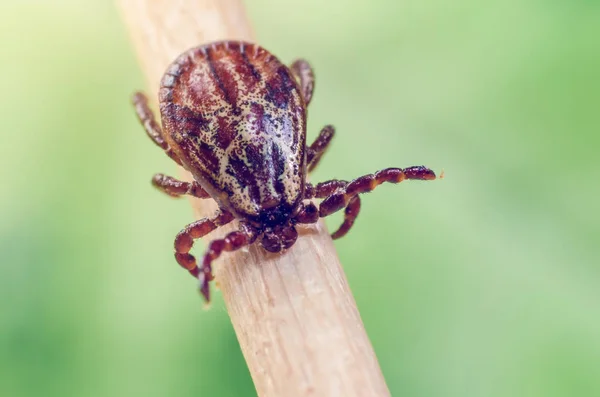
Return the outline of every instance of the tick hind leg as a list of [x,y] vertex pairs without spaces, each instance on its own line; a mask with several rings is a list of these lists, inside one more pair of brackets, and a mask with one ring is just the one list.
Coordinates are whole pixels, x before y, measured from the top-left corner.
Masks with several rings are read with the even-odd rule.
[[325,153],[331,141],[335,134],[335,130],[333,126],[329,125],[323,127],[318,136],[312,144],[307,149],[307,168],[309,172],[315,169],[324,153]]
[[293,74],[296,78],[300,85],[301,91],[304,101],[307,106],[311,101],[314,89],[314,74],[311,66],[305,59],[299,59],[292,63],[290,68]]
[[210,198],[211,196],[196,182],[187,182],[181,181],[169,176],[158,173],[152,179],[152,183],[154,187],[172,197],[179,197],[185,195],[191,195],[200,198]]
[[143,126],[147,134],[154,143],[165,151],[167,155],[181,166],[181,161],[172,150],[164,139],[162,130],[148,104],[148,99],[146,95],[140,92],[136,92],[132,98],[132,103],[134,106],[138,119]]
[[220,210],[222,211],[212,218],[204,218],[188,225],[176,235],[174,244],[175,256],[178,263],[185,269],[189,271],[192,276],[197,277],[201,274],[201,270],[197,265],[195,257],[189,253],[194,244],[194,240],[201,238],[219,227],[229,223],[234,219],[233,215],[225,210]]
[[344,222],[340,228],[331,237],[335,239],[344,236],[351,228],[360,210],[360,205],[359,194],[370,192],[381,184],[386,182],[395,184],[407,180],[432,180],[436,178],[435,172],[423,166],[416,166],[403,169],[397,168],[390,168],[379,171],[374,174],[365,175],[349,182],[334,180],[329,181],[319,184],[310,191],[316,198],[324,198],[319,207],[319,217],[325,217],[334,213],[343,208],[346,208],[345,213]]
[[200,291],[207,303],[210,301],[210,293],[209,282],[214,278],[212,274],[212,262],[216,259],[225,251],[230,252],[235,251],[245,246],[252,244],[255,240],[258,232],[251,226],[244,223],[240,223],[241,227],[240,230],[229,233],[224,238],[214,240],[210,242],[203,258],[203,260],[197,276],[200,284]]

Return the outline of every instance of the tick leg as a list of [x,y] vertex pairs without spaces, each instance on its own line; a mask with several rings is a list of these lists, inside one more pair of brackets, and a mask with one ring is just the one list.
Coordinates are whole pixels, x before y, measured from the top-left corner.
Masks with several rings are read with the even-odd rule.
[[311,202],[304,204],[294,219],[296,222],[304,224],[311,224],[317,222],[319,218],[319,211],[317,207]]
[[[305,198],[325,198],[331,195],[335,192],[340,193],[344,192],[348,182],[341,180],[330,180],[313,186],[307,183]],[[360,198],[357,194],[349,200],[345,210],[344,220],[341,226],[331,235],[334,240],[345,236],[353,225],[359,213],[361,203]],[[304,219],[313,219],[313,212],[310,206],[314,207],[313,203],[306,205],[298,214],[296,218],[299,223],[312,223],[317,221],[304,221]],[[316,216],[318,219],[319,212],[315,207]]]
[[320,131],[319,135],[309,148],[307,148],[307,167],[309,172],[313,170],[318,164],[322,156],[325,152],[329,145],[335,133],[335,130],[333,126],[327,125]]
[[353,225],[360,211],[361,202],[360,198],[357,194],[349,200],[348,204],[345,209],[344,220],[341,226],[331,235],[332,239],[338,239],[346,235]]
[[244,223],[240,223],[242,229],[227,234],[224,238],[211,241],[204,256],[201,267],[197,276],[200,283],[200,292],[208,303],[210,300],[210,293],[209,282],[214,278],[212,274],[212,262],[220,256],[222,252],[226,251],[228,252],[235,251],[254,242],[257,236],[257,231],[252,227]]
[[162,130],[159,124],[158,124],[152,111],[149,107],[146,95],[140,92],[136,92],[132,98],[132,102],[134,106],[138,119],[143,126],[147,134],[154,143],[165,151],[167,155],[180,165],[181,165],[181,161],[179,159],[169,146],[167,142],[164,140]]
[[346,187],[349,182],[342,180],[333,179],[325,182],[320,183],[315,186],[309,183],[306,184],[305,195],[305,199],[320,198],[325,198],[338,191]]
[[204,218],[188,225],[176,235],[174,245],[175,253],[175,257],[178,263],[195,277],[199,277],[200,270],[197,266],[195,257],[189,253],[194,243],[194,240],[202,237],[221,226],[231,222],[234,218],[232,214],[223,210],[212,218]]
[[343,225],[331,236],[335,239],[345,235],[353,224],[357,216],[360,209],[360,202],[358,199],[358,194],[369,192],[373,190],[379,185],[386,182],[393,183],[398,183],[404,180],[432,180],[436,178],[435,173],[426,167],[420,166],[416,166],[403,169],[397,168],[390,168],[379,171],[374,174],[371,174],[360,177],[348,183],[341,181],[334,180],[325,182],[317,185],[314,189],[314,193],[317,198],[327,193],[330,194],[320,203],[319,210],[319,217],[325,217],[343,208],[347,208]]
[[300,83],[301,91],[304,101],[307,106],[310,102],[313,94],[314,88],[314,74],[311,66],[306,60],[302,59],[298,59],[292,64],[290,68],[292,72],[296,78]]
[[179,197],[183,195],[191,195],[200,198],[210,198],[211,196],[195,181],[191,183],[178,180],[172,177],[158,173],[152,179],[152,185],[161,191],[173,197]]

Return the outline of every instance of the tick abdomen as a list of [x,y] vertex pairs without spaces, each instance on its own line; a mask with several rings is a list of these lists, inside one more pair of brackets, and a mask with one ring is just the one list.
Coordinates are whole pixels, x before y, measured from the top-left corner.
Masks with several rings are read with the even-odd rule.
[[191,49],[182,55],[170,66],[162,80],[160,92],[160,108],[166,139],[184,165],[221,206],[244,218],[257,219],[267,211],[291,212],[299,203],[304,189],[305,167],[305,106],[297,83],[286,66],[261,47],[248,43],[224,42]]

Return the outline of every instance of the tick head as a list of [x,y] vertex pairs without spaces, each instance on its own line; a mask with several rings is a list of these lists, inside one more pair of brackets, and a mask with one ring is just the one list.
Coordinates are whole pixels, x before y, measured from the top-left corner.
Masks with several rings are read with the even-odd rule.
[[282,226],[280,225],[273,227],[269,227],[264,230],[262,237],[261,244],[265,250],[276,253],[291,247],[296,242],[298,235],[294,225],[290,223]]
[[262,232],[260,238],[261,244],[267,251],[274,252],[279,252],[292,246],[295,242],[298,236],[292,220],[294,211],[292,207],[284,203],[279,202],[269,208],[265,205],[263,205],[258,217],[256,225]]

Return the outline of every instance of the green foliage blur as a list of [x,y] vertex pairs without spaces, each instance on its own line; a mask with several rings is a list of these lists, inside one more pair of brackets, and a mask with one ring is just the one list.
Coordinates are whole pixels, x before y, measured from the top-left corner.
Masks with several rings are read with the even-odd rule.
[[[312,180],[347,179],[390,166],[426,165],[447,175],[442,181],[383,186],[363,199],[363,210],[352,233],[335,243],[393,396],[417,397],[600,396],[600,133],[600,3],[592,0],[556,1],[407,1],[385,0],[352,3],[342,0],[247,0],[248,10],[261,44],[287,62],[301,55],[311,61],[317,73],[316,94],[309,110],[309,141],[325,123],[337,126],[338,136]],[[256,394],[219,293],[210,312],[204,311],[193,280],[177,266],[171,254],[174,235],[193,217],[187,201],[170,200],[152,189],[148,181],[154,172],[176,173],[175,165],[146,138],[129,104],[130,93],[145,86],[124,28],[112,1],[21,1],[0,5],[0,114],[0,397],[44,396],[251,396]],[[334,228],[342,217],[327,221]]]

